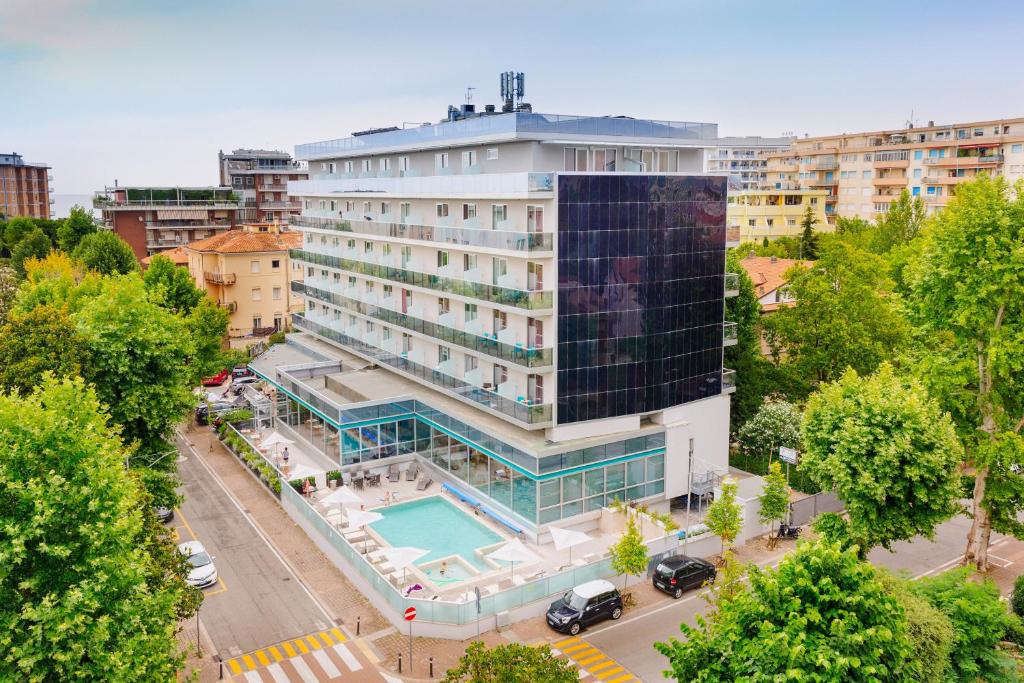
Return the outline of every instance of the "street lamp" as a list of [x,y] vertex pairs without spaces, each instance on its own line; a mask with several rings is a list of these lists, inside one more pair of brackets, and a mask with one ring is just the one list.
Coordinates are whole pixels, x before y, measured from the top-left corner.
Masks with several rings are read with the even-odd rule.
[[[171,450],[160,453],[146,454],[150,456],[160,456],[155,459],[147,463],[148,467],[154,465],[169,455],[180,453],[176,450]],[[125,470],[128,470],[130,466],[130,460],[144,454],[135,454],[125,456]]]

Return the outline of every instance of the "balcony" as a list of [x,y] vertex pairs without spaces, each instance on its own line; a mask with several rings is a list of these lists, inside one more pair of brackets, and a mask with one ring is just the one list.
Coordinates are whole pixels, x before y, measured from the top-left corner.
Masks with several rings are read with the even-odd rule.
[[925,204],[946,204],[946,197],[942,195],[927,194],[923,195],[920,195]]
[[340,258],[324,254],[300,250],[289,250],[290,258],[316,265],[325,266],[432,290],[529,310],[544,310],[552,308],[552,293],[548,291],[528,291],[481,283],[449,278],[400,268]]
[[206,200],[190,199],[142,199],[136,200],[116,199],[103,195],[93,197],[93,208],[105,210],[148,210],[182,208],[180,209],[236,210],[241,206],[241,202],[236,199],[232,200],[227,198]]
[[962,176],[933,176],[929,175],[922,179],[925,185],[953,185],[962,182],[972,180],[974,177]]
[[204,280],[209,283],[221,285],[233,285],[236,281],[236,277],[234,273],[227,273],[204,271]]
[[735,297],[739,295],[739,274],[735,273],[726,273],[724,284],[725,288],[724,295],[727,298]]
[[901,176],[889,176],[887,177],[875,177],[872,181],[873,185],[881,187],[902,187],[907,185],[908,178]]
[[721,390],[723,394],[730,394],[735,392],[736,388],[736,371],[731,369],[723,368],[722,370],[721,385]]
[[994,154],[982,155],[978,157],[979,162],[987,164],[990,163],[1004,163],[1004,155],[1001,153],[998,154]]
[[823,159],[814,159],[808,163],[802,162],[800,164],[803,168],[811,170],[832,170],[837,168],[839,166],[835,158],[825,158]]
[[876,169],[892,168],[905,169],[909,167],[909,159],[895,159],[893,160],[878,160],[874,161],[873,166]]
[[723,346],[727,347],[736,345],[738,342],[738,323],[726,321],[723,325]]
[[536,404],[526,400],[519,400],[500,395],[496,392],[450,376],[410,359],[412,352],[399,354],[362,342],[324,324],[324,320],[317,320],[296,312],[292,317],[294,327],[341,344],[380,365],[386,366],[421,380],[468,403],[488,409],[512,421],[539,426],[550,423],[552,418],[551,404]]
[[1003,154],[997,154],[995,155],[973,156],[928,158],[923,160],[925,165],[930,165],[942,167],[953,167],[966,168],[995,165],[1003,161]]
[[468,195],[479,198],[550,198],[554,188],[554,173],[517,172],[513,173],[491,173],[475,175],[438,175],[415,177],[366,178],[336,178],[316,180],[293,181],[289,183],[289,193],[294,196],[328,197],[346,195],[369,195],[375,197],[395,197],[448,198]]
[[321,288],[306,282],[293,281],[290,288],[294,293],[324,302],[406,329],[505,361],[532,368],[550,366],[552,362],[552,349],[525,346],[517,343],[509,344],[480,330],[478,335],[469,330],[458,330],[451,326],[454,321],[454,314],[445,314],[436,324],[413,315],[392,309],[387,303],[395,301],[393,295],[377,305],[332,291],[328,286]]
[[275,209],[302,210],[301,202],[295,201],[258,201],[258,209]]
[[218,307],[226,310],[230,313],[236,312],[237,308],[237,302],[219,302]]
[[283,192],[287,191],[287,184],[264,184],[266,185],[261,185],[256,188],[258,191],[265,192]]

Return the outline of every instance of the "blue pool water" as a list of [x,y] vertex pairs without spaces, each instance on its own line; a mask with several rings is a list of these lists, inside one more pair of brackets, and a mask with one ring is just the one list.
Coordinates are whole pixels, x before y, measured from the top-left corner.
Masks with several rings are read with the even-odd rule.
[[396,547],[411,546],[430,551],[415,564],[419,565],[456,553],[480,570],[490,570],[474,553],[474,549],[502,542],[501,537],[445,499],[437,496],[374,509],[385,517],[371,525],[389,544]]

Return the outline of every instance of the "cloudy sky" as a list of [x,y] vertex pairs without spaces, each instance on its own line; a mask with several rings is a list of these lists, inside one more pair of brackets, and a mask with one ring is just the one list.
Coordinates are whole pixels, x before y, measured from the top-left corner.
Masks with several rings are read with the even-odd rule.
[[0,149],[52,164],[56,193],[87,193],[110,183],[203,185],[216,182],[216,152],[244,146],[291,149],[297,143],[342,136],[364,128],[441,119],[448,104],[459,104],[467,86],[475,86],[477,105],[498,101],[498,72],[513,69],[527,73],[527,99],[541,112],[645,117],[719,122],[722,135],[818,134],[902,126],[906,120],[946,122],[1024,116],[1020,48],[1024,35],[1024,3],[1014,1],[818,0],[619,0],[413,1],[399,0],[0,0]]

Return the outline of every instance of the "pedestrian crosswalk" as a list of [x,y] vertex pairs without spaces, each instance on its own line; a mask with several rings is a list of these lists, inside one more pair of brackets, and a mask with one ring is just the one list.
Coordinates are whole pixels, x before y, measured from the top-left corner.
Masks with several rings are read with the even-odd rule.
[[[578,637],[570,637],[550,644],[554,655],[571,661],[578,668],[580,681],[600,683],[624,683],[640,680],[616,661],[607,656],[599,649]],[[547,644],[542,642],[537,645]]]
[[332,628],[286,641],[229,659],[225,663],[227,674],[235,681],[250,683],[316,683],[322,681],[334,681],[381,680],[371,665],[339,628]]

